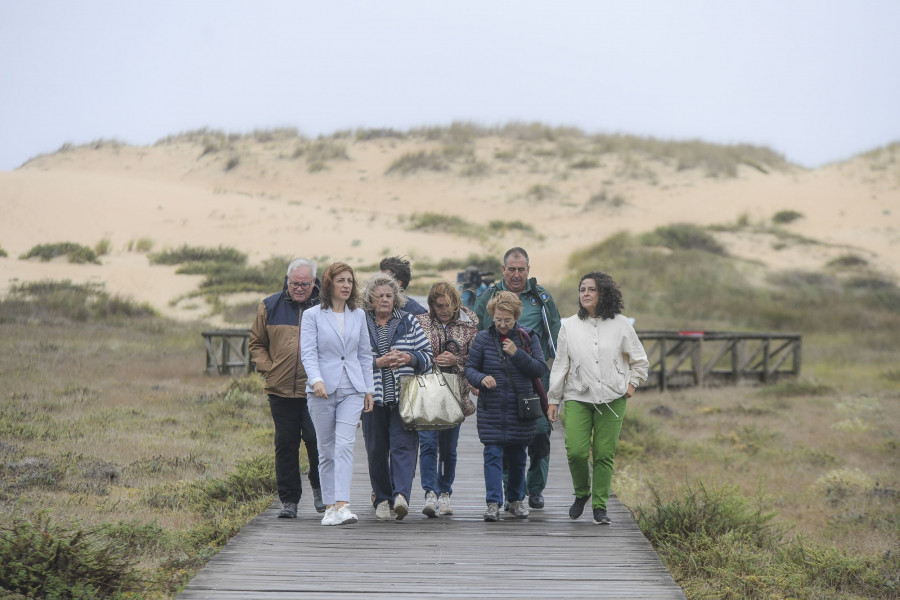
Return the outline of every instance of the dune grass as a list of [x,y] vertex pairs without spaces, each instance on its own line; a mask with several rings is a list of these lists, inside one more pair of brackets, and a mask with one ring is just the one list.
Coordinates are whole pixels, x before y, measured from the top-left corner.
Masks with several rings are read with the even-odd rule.
[[94,263],[99,264],[97,253],[92,249],[86,246],[72,242],[60,242],[58,243],[40,244],[33,247],[27,252],[20,256],[20,260],[26,260],[32,258],[38,258],[43,262],[47,262],[53,259],[64,255],[70,263]]
[[100,284],[73,284],[70,280],[56,281],[49,280],[19,284],[11,286],[7,297],[0,301],[0,323],[27,322],[42,318],[87,321],[91,319],[113,320],[136,317],[148,317],[156,314],[155,310],[147,304],[137,304],[126,298],[106,292]]
[[0,303],[0,348],[7,357],[0,368],[4,389],[0,404],[0,596],[6,598],[93,598],[150,599],[173,598],[184,584],[238,529],[272,502],[275,490],[271,422],[260,379],[256,374],[234,381],[203,376],[203,348],[199,324],[175,323],[149,316],[110,319],[92,316],[82,321],[70,318],[71,311],[35,300],[26,321],[20,321],[21,307]]
[[165,250],[157,253],[150,254],[149,259],[152,264],[174,265],[195,262],[224,263],[242,264],[246,263],[247,255],[232,247],[220,246],[216,248],[210,248],[191,246],[185,244],[178,248]]

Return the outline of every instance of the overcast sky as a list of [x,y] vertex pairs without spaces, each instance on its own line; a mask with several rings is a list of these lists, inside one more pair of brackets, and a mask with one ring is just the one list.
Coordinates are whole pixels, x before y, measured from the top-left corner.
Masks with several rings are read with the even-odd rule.
[[814,167],[900,140],[900,0],[753,0],[437,1],[163,0],[0,0],[0,170],[12,170],[35,155],[55,151],[64,143],[82,144],[105,137],[143,146],[171,134],[206,127],[239,133],[290,125],[311,136],[343,129],[443,125],[459,119],[492,126],[514,120],[577,126],[589,133],[627,133],[664,138],[767,145],[799,164]]

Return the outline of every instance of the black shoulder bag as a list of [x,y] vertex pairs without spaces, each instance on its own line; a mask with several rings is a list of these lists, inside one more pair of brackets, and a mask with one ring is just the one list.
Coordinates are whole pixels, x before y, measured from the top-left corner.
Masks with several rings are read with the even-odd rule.
[[500,354],[500,358],[517,399],[518,405],[518,416],[520,420],[528,421],[532,421],[541,417],[543,413],[541,405],[541,400],[539,396],[533,392],[529,394],[520,395],[507,363],[508,357],[500,345],[498,337],[494,337],[495,346]]

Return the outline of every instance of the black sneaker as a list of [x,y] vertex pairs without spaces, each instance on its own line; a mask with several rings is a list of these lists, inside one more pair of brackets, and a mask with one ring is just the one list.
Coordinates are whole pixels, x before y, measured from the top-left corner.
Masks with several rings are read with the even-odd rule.
[[595,508],[593,510],[593,524],[611,524],[611,520],[607,514],[607,512],[605,509]]
[[277,516],[279,518],[297,518],[297,503],[287,502],[282,504],[282,507]]
[[581,517],[583,513],[585,506],[587,502],[590,498],[590,496],[586,496],[584,497],[576,497],[574,501],[569,510],[569,517],[572,519],[577,519]]
[[530,494],[528,497],[528,504],[530,508],[535,509],[543,509],[545,502],[542,494],[538,493],[539,494]]
[[507,500],[504,504],[503,510],[506,512],[509,512],[510,508],[508,507],[510,506],[508,501]]
[[323,503],[321,489],[312,488],[314,504],[315,509],[317,513],[324,513],[326,509],[326,505]]

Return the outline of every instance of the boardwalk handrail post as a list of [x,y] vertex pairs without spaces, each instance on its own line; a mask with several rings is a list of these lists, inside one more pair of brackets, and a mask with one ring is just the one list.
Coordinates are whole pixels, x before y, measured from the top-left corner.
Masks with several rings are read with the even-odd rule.
[[224,329],[222,330],[211,330],[201,332],[206,350],[206,373],[222,375],[243,375],[251,372],[253,368],[249,352],[249,329]]
[[702,357],[703,343],[703,337],[698,337],[692,340],[693,345],[692,354],[692,366],[694,374],[695,384],[698,387],[703,387],[704,381],[704,369]]
[[666,362],[667,350],[667,341],[665,337],[660,337],[660,360],[659,387],[661,392],[665,392],[667,389],[667,366]]

